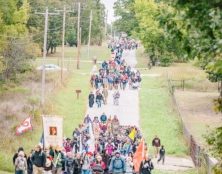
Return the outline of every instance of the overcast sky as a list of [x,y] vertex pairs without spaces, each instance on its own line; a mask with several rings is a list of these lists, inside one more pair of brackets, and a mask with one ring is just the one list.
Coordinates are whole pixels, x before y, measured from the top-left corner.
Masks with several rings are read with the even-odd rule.
[[105,5],[107,11],[108,9],[108,21],[109,25],[113,20],[114,22],[115,17],[114,19],[114,12],[113,8],[114,2],[117,0],[102,0],[102,1]]

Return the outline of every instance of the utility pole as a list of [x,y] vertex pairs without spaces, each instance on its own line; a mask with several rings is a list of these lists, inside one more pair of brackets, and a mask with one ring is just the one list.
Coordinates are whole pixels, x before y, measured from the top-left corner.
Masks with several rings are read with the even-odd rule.
[[92,23],[92,9],[90,12],[90,17],[89,30],[88,43],[88,60],[90,57],[90,47],[91,37]]
[[77,69],[81,68],[79,67],[79,63],[80,59],[79,61],[80,57],[80,16],[81,4],[82,3],[78,2],[78,26],[77,31],[78,29],[77,34],[77,44],[78,48],[77,57]]
[[61,83],[63,83],[63,80],[64,66],[65,50],[65,33],[66,29],[65,31],[66,23],[66,13],[70,12],[74,12],[70,10],[67,11],[66,6],[67,5],[64,5],[63,10],[57,10],[55,11],[62,12],[63,12],[63,19],[62,34],[62,52],[61,67]]
[[44,33],[44,39],[43,52],[42,67],[42,75],[41,90],[41,106],[44,106],[45,100],[45,79],[46,75],[45,66],[47,51],[47,42],[48,26],[48,16],[51,15],[59,15],[56,13],[49,13],[48,11],[48,7],[46,7],[45,13],[37,13],[37,12],[34,14],[40,14],[45,16],[45,20]]
[[64,4],[63,13],[63,23],[62,38],[62,53],[61,68],[61,83],[63,83],[63,74],[64,62],[64,58],[65,44],[65,33],[66,19],[66,7]]
[[79,38],[80,42],[80,48],[81,50],[81,45],[82,41],[81,43],[82,37],[81,38],[82,34],[82,27],[80,27],[80,40]]
[[111,39],[113,36],[112,32],[113,33],[112,29],[113,31],[113,27],[111,22]]
[[108,9],[105,15],[105,38],[107,38],[107,29],[108,23],[107,25],[108,19]]
[[45,100],[45,75],[46,77],[45,72],[45,65],[47,50],[47,40],[48,24],[48,17],[49,13],[48,11],[48,7],[46,7],[45,13],[37,13],[35,14],[40,14],[44,15],[45,19],[44,30],[44,37],[43,52],[42,67],[42,75],[41,90],[41,106],[44,106]]

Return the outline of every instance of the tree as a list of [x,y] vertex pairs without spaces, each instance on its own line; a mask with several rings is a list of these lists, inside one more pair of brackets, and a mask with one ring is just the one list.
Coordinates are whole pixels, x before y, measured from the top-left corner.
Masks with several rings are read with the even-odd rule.
[[[153,0],[146,1],[144,0],[136,0],[134,4],[135,17],[136,17],[138,23],[138,27],[134,30],[136,30],[134,35],[138,37],[142,42],[146,52],[147,52],[153,65],[155,65],[156,61],[160,61],[161,65],[168,66],[172,63],[174,59],[180,59],[180,55],[182,54],[181,44],[180,43],[177,35],[181,34],[177,26],[177,22],[174,18],[175,14],[175,9],[171,7],[164,3],[158,3]],[[176,36],[168,34],[171,32],[175,33],[177,32]]]
[[210,133],[207,137],[207,139],[206,137],[208,143],[211,147],[211,150],[215,156],[219,159],[220,159],[220,160],[219,164],[214,167],[215,174],[222,174],[222,127],[220,127]]
[[26,26],[29,16],[29,5],[27,0],[7,0],[9,1],[0,0],[0,18],[1,16],[0,25],[1,25],[0,30],[1,35],[0,37],[1,41],[0,48],[0,53],[1,57],[0,62],[0,72],[5,80],[11,79],[15,79],[17,73],[21,73],[25,71],[28,67],[29,60],[28,62],[29,55],[25,49],[26,45],[30,43],[28,39],[28,31]]
[[128,36],[132,36],[133,34],[133,33],[138,26],[137,20],[135,16],[134,5],[135,0],[117,0],[114,5],[115,15],[117,18],[117,19],[114,23],[114,27],[117,32],[123,32],[127,33]]
[[76,47],[77,45],[77,39],[76,32],[72,30],[68,32],[66,38],[66,40],[69,45],[70,47],[71,45],[71,47],[75,45]]
[[92,24],[91,39],[91,44],[94,44],[101,45],[104,37],[105,17],[105,8],[103,4],[102,4],[100,0],[95,1],[93,0],[88,0],[87,3],[88,4],[82,4],[81,13],[81,20],[80,18],[81,23],[82,33],[81,37],[82,43],[87,44],[88,42],[89,31],[90,15],[91,10],[92,10],[93,16]]
[[[5,49],[1,52],[1,56],[4,58],[3,62],[5,66],[4,70],[3,71],[3,76],[4,80],[14,80],[17,78],[17,74],[20,74],[25,72],[29,70],[31,70],[31,62],[30,62],[33,58],[33,57],[29,51],[30,49],[25,46],[23,45],[25,44],[21,44],[21,40],[13,40],[15,39],[11,40]],[[23,42],[25,42],[24,39]]]

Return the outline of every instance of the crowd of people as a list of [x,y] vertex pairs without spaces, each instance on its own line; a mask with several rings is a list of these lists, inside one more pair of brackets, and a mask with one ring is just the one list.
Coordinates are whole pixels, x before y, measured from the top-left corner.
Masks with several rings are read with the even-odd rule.
[[91,87],[96,90],[95,94],[94,95],[93,90],[89,95],[89,106],[91,109],[94,105],[94,103],[96,103],[98,108],[100,108],[103,104],[107,105],[108,91],[111,90],[115,90],[114,94],[113,95],[113,103],[114,105],[118,105],[120,96],[120,94],[119,90],[125,90],[127,86],[131,89],[138,89],[140,85],[141,80],[141,75],[139,71],[127,65],[126,61],[123,57],[123,51],[125,47],[125,42],[120,41],[118,42],[114,42],[112,46],[111,47],[111,51],[112,55],[110,60],[106,60],[102,62],[101,66],[98,72],[91,75],[90,84],[91,82]]
[[[63,145],[54,147],[46,144],[39,144],[29,153],[27,155],[22,147],[20,147],[13,157],[13,163],[15,167],[15,174],[97,174],[122,174],[126,173],[131,174],[135,173],[144,174],[151,174],[151,172],[154,168],[150,155],[146,154],[140,164],[138,171],[135,171],[134,156],[143,138],[139,129],[134,126],[124,126],[120,125],[117,115],[110,116],[108,117],[105,112],[100,116],[95,116],[93,119],[88,115],[84,118],[83,123],[78,126],[73,132],[71,138],[64,138]],[[113,92],[113,105],[119,105],[120,94],[119,89],[125,90],[128,85],[131,88],[137,88],[135,84],[141,82],[140,73],[128,66],[122,56],[124,49],[133,49],[137,48],[136,42],[132,40],[121,40],[117,42],[113,41],[110,47],[113,55],[111,60],[103,62],[98,74],[93,74],[90,81],[93,88],[97,90],[95,95],[92,91],[89,95],[89,107],[93,107],[96,102],[98,108],[107,103],[109,92],[111,89]],[[160,140],[157,136],[153,139],[152,144],[155,149],[155,157],[159,154],[158,162],[162,161],[163,165],[165,158],[165,151],[164,146],[161,146]],[[146,144],[144,144],[144,151],[148,152]]]
[[[93,121],[88,114],[85,118],[83,124],[79,125],[73,132],[72,138],[67,138],[64,140],[63,147],[58,146],[54,147],[46,145],[43,146],[39,144],[32,150],[30,154],[26,155],[22,147],[19,148],[17,153],[13,156],[13,163],[15,166],[15,174],[25,174],[24,170],[29,174],[94,174],[113,173],[111,174],[124,173],[134,174],[134,169],[133,156],[142,138],[140,130],[133,126],[121,126],[117,117],[118,116],[109,117],[104,113],[99,117],[94,117]],[[140,173],[145,174],[150,174],[153,167],[150,157],[146,156],[140,167]],[[135,134],[132,138],[130,134],[134,128]]]
[[121,39],[117,41],[118,40],[111,39],[108,44],[108,48],[113,49],[114,49],[118,46],[122,48],[124,50],[130,50],[137,49],[138,47],[138,41],[137,43],[134,39],[126,38],[121,38]]

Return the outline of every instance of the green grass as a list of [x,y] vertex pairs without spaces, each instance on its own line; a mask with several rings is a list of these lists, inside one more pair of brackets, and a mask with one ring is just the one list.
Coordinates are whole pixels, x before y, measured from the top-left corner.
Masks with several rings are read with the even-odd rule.
[[191,169],[193,170],[182,171],[178,171],[172,172],[174,171],[170,172],[164,171],[155,170],[151,173],[154,174],[197,174],[198,173],[196,169]]
[[[47,97],[46,102],[47,110],[46,114],[61,115],[64,119],[64,136],[70,137],[75,127],[83,121],[82,119],[85,115],[87,103],[87,99],[90,88],[89,83],[89,78],[91,69],[93,64],[91,63],[80,63],[80,70],[76,70],[76,66],[73,61],[73,63],[69,65],[72,70],[68,76],[68,78],[64,86],[57,89]],[[12,158],[13,154],[17,151],[18,147],[23,146],[27,155],[34,146],[38,144],[42,133],[42,129],[41,118],[39,117],[33,120],[34,130],[26,133],[20,136],[15,136],[14,133],[15,127],[9,127],[7,131],[7,137],[2,137],[3,143],[1,140],[0,147],[0,170],[13,172],[14,168],[12,164]],[[98,60],[104,60],[110,57],[110,51],[104,46],[99,47],[94,45],[91,51],[92,55],[98,56]],[[66,48],[66,55],[71,55],[75,56],[77,52],[76,48]],[[82,54],[81,58],[86,60],[87,51],[87,47],[82,47]],[[75,90],[80,88],[82,91],[79,100],[77,100]],[[51,77],[59,79],[59,72],[57,75]],[[58,47],[58,52],[60,49]]]
[[[105,45],[102,46],[91,46],[90,51],[90,57],[88,57],[88,50],[87,46],[82,46],[81,48],[80,61],[80,68],[90,68],[92,65],[92,61],[95,56],[99,61],[107,59],[110,57],[110,52]],[[76,69],[77,50],[76,48],[72,47],[65,47],[65,53],[64,64],[65,68],[72,70]],[[57,53],[48,55],[46,59],[46,63],[60,64],[61,56],[61,49],[59,46],[57,49]],[[35,66],[40,66],[42,63],[42,57],[38,57],[34,63],[35,63]],[[82,61],[89,61],[87,62],[81,62]]]
[[145,52],[144,54],[144,49],[142,46],[138,48],[136,52],[137,59],[137,63],[136,68],[148,68],[148,65],[147,67],[149,60],[148,56]]
[[[71,77],[68,81],[67,86],[59,90],[57,94],[52,96],[53,100],[53,104],[55,108],[56,113],[64,117],[64,133],[66,137],[70,137],[71,134],[72,136],[72,132],[77,125],[82,122],[85,113],[87,98],[89,90],[89,80],[88,76],[84,75],[85,76],[76,74],[77,70]],[[77,100],[75,90],[77,89],[81,89],[82,91],[80,95],[79,100]]]
[[149,145],[150,149],[150,153],[152,153],[153,149],[151,146],[151,141],[155,135],[159,136],[163,145],[165,146],[167,153],[173,155],[182,156],[186,154],[188,149],[187,148],[182,137],[182,133],[179,122],[179,119],[173,109],[173,106],[171,102],[171,97],[167,89],[167,82],[161,78],[144,77],[142,81],[142,87],[140,91],[140,114],[141,118],[140,122],[142,127],[142,131]]
[[0,171],[1,174],[14,174],[10,172]]

